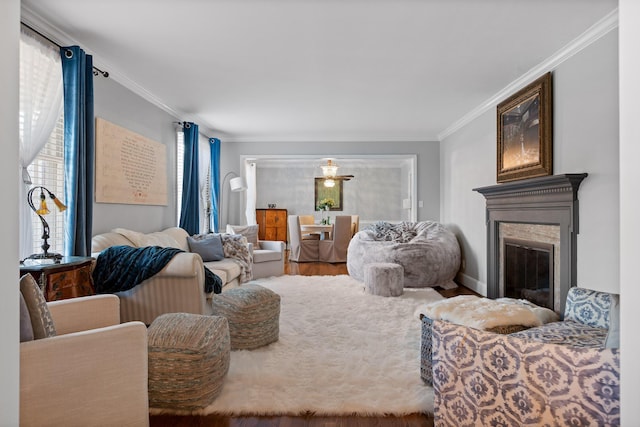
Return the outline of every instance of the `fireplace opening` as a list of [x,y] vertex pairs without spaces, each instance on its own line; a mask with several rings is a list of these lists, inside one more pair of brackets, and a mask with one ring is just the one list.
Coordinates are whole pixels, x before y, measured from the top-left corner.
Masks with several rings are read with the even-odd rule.
[[554,245],[545,243],[509,238],[504,238],[504,265],[504,297],[528,300],[539,306],[554,310],[553,299]]

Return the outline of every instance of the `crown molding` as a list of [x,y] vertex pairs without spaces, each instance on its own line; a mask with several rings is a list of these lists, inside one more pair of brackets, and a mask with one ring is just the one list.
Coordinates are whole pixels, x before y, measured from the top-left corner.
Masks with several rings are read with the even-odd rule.
[[617,27],[619,22],[618,7],[597,22],[583,33],[545,60],[514,81],[441,132],[437,137],[440,142],[474,120],[487,111],[496,107],[498,103],[547,72],[555,69],[561,64]]
[[225,142],[234,143],[288,143],[292,142],[301,143],[370,143],[382,142],[384,143],[395,142],[413,142],[417,143],[434,142],[439,142],[435,137],[425,137],[420,135],[394,136],[369,135],[361,134],[347,137],[335,137],[318,135],[314,137],[307,135],[272,135],[264,136],[258,135],[248,136],[237,135],[235,136],[231,135],[225,139]]

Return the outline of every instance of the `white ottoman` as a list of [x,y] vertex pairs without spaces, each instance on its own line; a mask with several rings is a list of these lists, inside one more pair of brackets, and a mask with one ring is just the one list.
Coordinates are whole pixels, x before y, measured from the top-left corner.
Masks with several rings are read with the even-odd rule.
[[399,296],[403,294],[404,280],[404,269],[401,265],[393,263],[371,263],[364,266],[364,274],[365,292],[370,294],[388,297],[389,296]]

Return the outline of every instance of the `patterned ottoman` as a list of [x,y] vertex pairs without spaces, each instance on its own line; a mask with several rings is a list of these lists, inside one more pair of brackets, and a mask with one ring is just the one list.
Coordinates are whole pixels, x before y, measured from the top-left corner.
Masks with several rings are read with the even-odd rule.
[[239,287],[230,289],[214,296],[212,303],[214,315],[225,317],[228,321],[231,346],[231,350],[253,349],[278,341],[279,334],[280,296],[271,290],[255,284],[247,284]]
[[372,263],[364,266],[364,274],[365,292],[375,295],[384,296],[399,296],[403,294],[404,282],[404,269],[401,265],[393,263]]
[[432,367],[432,328],[433,320],[444,320],[452,323],[499,334],[511,334],[558,320],[558,315],[549,309],[537,306],[526,301],[507,298],[501,298],[496,300],[470,295],[462,295],[431,303],[422,307],[420,317],[422,321],[421,348],[421,362],[420,366],[421,378],[425,384],[432,385],[433,380]]
[[148,353],[149,359],[148,372],[149,378],[148,383],[149,405],[153,408],[170,408],[190,411],[203,408],[209,405],[221,392],[230,361],[230,344],[228,323],[224,317],[179,313],[172,313],[158,316],[148,328]]

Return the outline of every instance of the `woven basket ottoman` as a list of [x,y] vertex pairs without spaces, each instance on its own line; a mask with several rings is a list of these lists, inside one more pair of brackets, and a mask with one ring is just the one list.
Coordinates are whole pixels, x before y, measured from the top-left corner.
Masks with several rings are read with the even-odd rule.
[[254,349],[269,344],[278,340],[279,334],[280,296],[271,290],[255,284],[247,284],[239,287],[230,289],[214,296],[212,303],[213,315],[225,317],[228,321],[231,346],[231,350]]
[[404,269],[401,265],[394,263],[371,263],[364,266],[364,274],[365,292],[375,295],[389,297],[401,296],[403,294],[404,282]]
[[208,406],[221,392],[230,362],[230,344],[228,324],[224,317],[179,313],[172,313],[158,316],[148,328],[148,355],[149,359],[148,372],[149,378],[148,383],[149,405],[154,408],[167,408],[191,411]]

